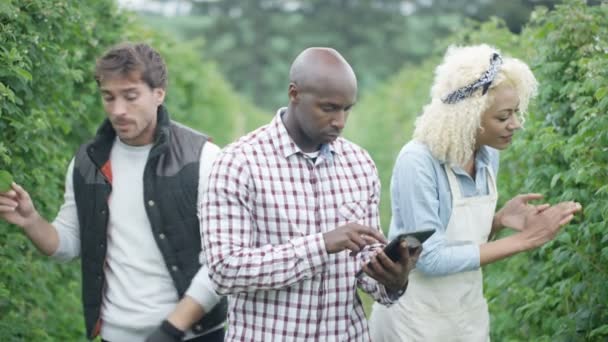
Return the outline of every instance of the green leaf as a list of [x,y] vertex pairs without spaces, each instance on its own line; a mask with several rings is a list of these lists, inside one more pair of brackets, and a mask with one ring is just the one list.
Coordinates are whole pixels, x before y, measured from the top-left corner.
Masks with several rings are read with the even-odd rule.
[[608,87],[602,87],[604,88],[599,88],[595,93],[594,95],[595,99],[599,101],[600,100],[605,97],[608,93]]
[[559,173],[555,174],[552,178],[550,183],[550,187],[553,188],[559,180],[561,178],[561,174]]
[[32,75],[26,70],[18,67],[14,67],[15,72],[24,79],[28,81],[31,81],[32,79]]
[[597,328],[592,331],[591,332],[590,337],[608,336],[608,324],[605,324]]
[[6,15],[7,17],[13,14],[14,13],[16,8],[13,5],[11,0],[5,0],[1,2],[0,3],[0,14]]
[[10,190],[11,190],[11,185],[13,182],[13,178],[12,176],[8,171],[4,170],[0,170],[0,192],[6,192]]

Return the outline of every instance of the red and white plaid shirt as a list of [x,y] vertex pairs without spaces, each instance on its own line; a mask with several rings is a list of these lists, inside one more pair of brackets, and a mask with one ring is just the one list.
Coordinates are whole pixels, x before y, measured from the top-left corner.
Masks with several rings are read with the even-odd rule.
[[271,123],[243,137],[223,150],[212,167],[208,189],[201,204],[201,223],[204,255],[209,266],[211,279],[220,294],[230,295],[227,341],[369,341],[368,328],[362,305],[356,290],[358,286],[383,304],[389,304],[398,298],[398,294],[387,294],[384,287],[368,276],[354,277],[362,263],[371,256],[372,250],[368,249],[352,258],[348,251],[332,254],[327,253],[322,234],[350,222],[358,222],[367,226],[379,228],[378,206],[380,186],[376,168],[369,155],[361,148],[342,138],[322,147],[316,162],[304,155],[290,137],[281,119],[280,110]]

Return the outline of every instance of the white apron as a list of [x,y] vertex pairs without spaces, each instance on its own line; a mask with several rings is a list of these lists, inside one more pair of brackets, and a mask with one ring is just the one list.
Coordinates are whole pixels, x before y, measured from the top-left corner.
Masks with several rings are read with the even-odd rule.
[[[489,342],[489,316],[487,304],[483,294],[483,283],[481,267],[475,271],[463,272],[441,277],[429,277],[415,270],[410,273],[407,290],[398,302],[389,307],[375,303],[369,324],[372,342],[418,341],[439,342],[453,341],[480,342]],[[497,198],[496,184],[491,169],[487,168],[489,195],[463,198],[457,178],[452,170],[444,165],[447,174],[452,197],[452,212],[446,230],[446,238],[449,243],[457,244],[461,241],[473,241],[477,244],[482,244],[488,241],[496,206]]]

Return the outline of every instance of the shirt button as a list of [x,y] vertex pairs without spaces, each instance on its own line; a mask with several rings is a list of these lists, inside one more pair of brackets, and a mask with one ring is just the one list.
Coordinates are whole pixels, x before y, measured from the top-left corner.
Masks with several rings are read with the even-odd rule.
[[156,204],[155,203],[153,200],[149,200],[148,203],[149,206],[152,207]]
[[198,324],[194,326],[194,330],[196,331],[200,331],[202,330],[202,326],[199,324]]
[[178,266],[174,265],[172,267],[171,265],[171,270],[175,272],[178,271],[179,267],[178,269]]
[[165,235],[162,233],[161,232],[158,236],[161,240],[165,239]]

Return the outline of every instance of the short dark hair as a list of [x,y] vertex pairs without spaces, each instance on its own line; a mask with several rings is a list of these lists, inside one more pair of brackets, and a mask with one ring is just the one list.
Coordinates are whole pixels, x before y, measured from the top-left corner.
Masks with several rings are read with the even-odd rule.
[[139,73],[141,78],[149,87],[166,89],[167,83],[167,69],[164,61],[160,54],[150,46],[144,43],[127,43],[119,44],[109,49],[102,57],[97,60],[95,71],[95,78],[98,85],[106,78],[118,75],[125,77],[131,76],[134,72]]

